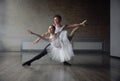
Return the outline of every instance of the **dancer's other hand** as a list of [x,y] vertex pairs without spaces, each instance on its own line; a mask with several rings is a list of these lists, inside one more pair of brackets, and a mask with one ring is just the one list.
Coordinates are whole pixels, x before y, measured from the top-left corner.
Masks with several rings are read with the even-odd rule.
[[58,48],[61,48],[61,45],[57,46],[54,47]]
[[32,31],[28,29],[27,32],[32,35],[34,33]]
[[84,24],[88,21],[86,20],[85,20],[81,23],[79,24],[82,25],[84,28],[86,24]]

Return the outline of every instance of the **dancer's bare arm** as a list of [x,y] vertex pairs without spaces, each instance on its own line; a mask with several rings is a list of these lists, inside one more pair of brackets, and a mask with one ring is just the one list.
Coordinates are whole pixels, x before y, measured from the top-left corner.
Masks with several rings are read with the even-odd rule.
[[[41,39],[39,36],[37,39],[33,41],[34,44],[38,43]],[[47,32],[41,35],[41,36],[45,37],[49,36],[49,33]]]
[[78,24],[66,25],[65,28],[66,29],[79,27],[84,27],[86,22],[88,21],[86,20],[84,20],[84,21]]
[[[73,28],[71,32],[68,36],[69,40],[73,40],[72,39],[75,34],[79,29],[81,27],[77,26]],[[86,22],[85,20],[80,24],[83,24],[84,27]]]
[[80,27],[76,27],[75,29],[74,27],[68,36],[69,40],[71,41],[76,32],[78,31]]
[[40,38],[41,39],[45,40],[49,42],[52,41],[50,39],[43,37],[46,35],[43,36],[33,32],[31,30],[27,30],[29,34],[34,35]]

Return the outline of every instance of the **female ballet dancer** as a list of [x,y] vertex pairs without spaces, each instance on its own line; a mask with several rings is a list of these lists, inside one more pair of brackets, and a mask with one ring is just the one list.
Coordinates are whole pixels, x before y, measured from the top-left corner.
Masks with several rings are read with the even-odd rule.
[[28,31],[30,34],[35,35],[43,39],[44,40],[48,41],[49,43],[50,41],[50,44],[47,49],[47,52],[50,57],[54,60],[59,62],[63,62],[68,61],[70,60],[73,55],[74,57],[72,46],[69,40],[68,41],[67,31],[66,30],[56,33],[55,32],[55,28],[52,24],[50,27],[49,25],[48,31],[50,34],[49,38],[42,37],[42,36],[33,32],[29,30]]

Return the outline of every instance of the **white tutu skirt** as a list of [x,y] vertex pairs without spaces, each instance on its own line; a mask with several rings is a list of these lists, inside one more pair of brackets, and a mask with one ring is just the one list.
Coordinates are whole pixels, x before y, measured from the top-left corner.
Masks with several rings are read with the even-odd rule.
[[68,39],[67,35],[67,31],[62,31],[59,36],[55,41],[51,42],[51,44],[47,49],[48,54],[51,58],[53,60],[60,62],[69,61],[70,60],[73,55],[74,57],[74,55],[71,43],[70,42]]

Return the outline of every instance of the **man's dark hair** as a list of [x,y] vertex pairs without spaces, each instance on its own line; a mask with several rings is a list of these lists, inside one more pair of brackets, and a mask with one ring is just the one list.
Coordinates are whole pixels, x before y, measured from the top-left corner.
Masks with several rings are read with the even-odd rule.
[[57,17],[61,22],[62,20],[62,19],[61,15],[57,15],[59,14],[53,16],[55,17],[53,18]]

